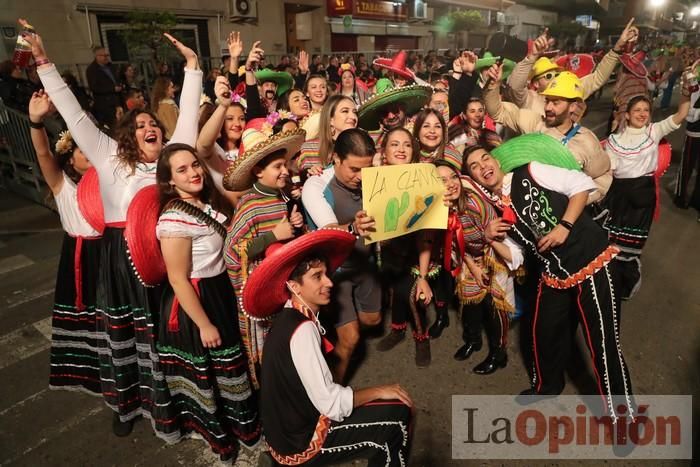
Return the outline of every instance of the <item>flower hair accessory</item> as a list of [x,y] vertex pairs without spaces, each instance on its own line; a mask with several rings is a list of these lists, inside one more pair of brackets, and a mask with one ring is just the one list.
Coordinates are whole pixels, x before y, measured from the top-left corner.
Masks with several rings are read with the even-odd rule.
[[65,130],[59,134],[59,138],[55,145],[55,152],[60,155],[72,152],[75,148],[75,144],[69,131]]

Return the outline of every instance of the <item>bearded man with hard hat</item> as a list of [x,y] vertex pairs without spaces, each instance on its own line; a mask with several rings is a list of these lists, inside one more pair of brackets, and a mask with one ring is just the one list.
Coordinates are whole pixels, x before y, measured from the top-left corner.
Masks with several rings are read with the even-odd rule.
[[574,113],[583,102],[584,92],[581,80],[571,72],[562,72],[540,93],[544,100],[544,115],[528,109],[522,109],[512,103],[502,101],[499,90],[502,73],[501,65],[496,64],[486,72],[491,80],[483,95],[487,112],[495,121],[504,125],[514,131],[525,134],[538,132],[551,136],[568,148],[581,166],[583,172],[594,180],[597,190],[589,194],[588,204],[598,202],[604,198],[612,182],[611,160],[602,148],[595,134],[575,121]]
[[[520,108],[529,109],[544,116],[545,100],[542,91],[546,89],[550,82],[563,71],[557,64],[550,59],[541,55],[549,48],[550,42],[546,32],[534,41],[526,58],[519,62],[508,79],[508,99]],[[638,28],[631,26],[635,18],[631,18],[614,47],[603,58],[593,73],[587,75],[581,78],[581,82],[584,100],[606,84],[618,63],[620,55],[625,52],[626,43],[635,41],[638,36]]]

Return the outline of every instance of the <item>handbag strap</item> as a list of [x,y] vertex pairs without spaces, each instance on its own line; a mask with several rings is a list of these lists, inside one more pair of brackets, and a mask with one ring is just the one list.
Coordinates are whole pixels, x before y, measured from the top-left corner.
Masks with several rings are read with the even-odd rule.
[[227,232],[225,226],[196,206],[179,199],[174,199],[169,203],[169,207],[194,217],[198,220],[213,228],[222,238],[226,238]]

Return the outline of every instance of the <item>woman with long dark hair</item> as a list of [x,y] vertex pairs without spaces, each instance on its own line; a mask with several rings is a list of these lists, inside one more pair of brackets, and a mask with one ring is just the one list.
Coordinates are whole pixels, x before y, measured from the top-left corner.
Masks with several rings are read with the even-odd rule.
[[433,109],[427,108],[422,110],[416,115],[413,130],[413,136],[417,139],[420,144],[420,156],[419,161],[426,163],[433,163],[439,160],[445,160],[458,170],[461,170],[462,160],[462,155],[447,141],[447,127],[441,113]]
[[[131,432],[134,418],[141,415],[154,419],[157,426],[168,403],[168,394],[157,389],[160,382],[154,375],[159,365],[151,329],[156,325],[154,317],[159,297],[156,289],[147,289],[136,275],[130,260],[124,234],[129,206],[139,190],[155,183],[156,162],[164,145],[165,132],[163,126],[151,112],[134,110],[127,113],[116,129],[116,140],[103,133],[86,115],[48,58],[39,35],[24,37],[31,45],[41,79],[46,91],[66,123],[74,139],[96,169],[100,179],[100,191],[104,207],[105,224],[100,259],[96,304],[98,316],[98,330],[107,334],[107,347],[100,352],[100,372],[102,391],[106,403],[113,411],[113,431],[118,436],[126,436]],[[197,133],[197,117],[202,84],[202,77],[196,54],[167,33],[166,36],[187,60],[181,101],[182,109],[171,142],[185,142],[194,146]]]
[[249,447],[255,446],[260,437],[257,409],[249,381],[235,312],[236,300],[224,266],[223,245],[228,221],[232,211],[230,204],[220,196],[211,178],[192,147],[185,144],[171,144],[164,149],[158,161],[156,176],[160,201],[160,214],[156,229],[168,276],[168,282],[161,301],[157,348],[164,377],[171,394],[169,428],[174,440],[192,431],[202,436],[223,461],[236,454],[238,441]]

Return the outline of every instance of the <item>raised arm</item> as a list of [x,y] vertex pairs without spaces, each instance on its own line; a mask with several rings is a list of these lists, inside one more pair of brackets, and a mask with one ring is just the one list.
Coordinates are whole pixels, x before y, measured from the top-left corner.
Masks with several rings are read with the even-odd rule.
[[250,51],[245,65],[246,75],[246,97],[247,103],[246,120],[249,121],[255,118],[265,117],[267,113],[262,105],[257,85],[257,80],[255,76],[255,71],[265,51],[260,47],[261,41],[256,41]]
[[169,34],[165,33],[164,35],[178,50],[186,60],[185,74],[182,91],[180,99],[180,112],[170,143],[184,143],[194,147],[197,141],[199,104],[202,91],[202,73],[199,67],[197,55],[189,48]]
[[[31,124],[31,137],[41,172],[54,197],[60,192],[63,185],[63,174],[51,151],[47,134],[43,126],[43,120],[50,111],[51,103],[47,94],[42,91],[33,93],[29,106],[29,116]],[[41,128],[35,128],[36,124],[41,124]]]
[[515,131],[523,133],[530,133],[536,130],[541,121],[541,117],[536,113],[526,109],[521,109],[516,105],[512,103],[503,101],[500,94],[500,82],[502,74],[502,65],[495,64],[487,71],[486,76],[491,79],[489,85],[484,89],[483,96],[487,113],[497,122],[502,124]]
[[469,99],[472,95],[474,87],[478,79],[478,75],[475,71],[476,55],[471,52],[464,52],[460,58],[454,60],[453,65],[453,74],[449,88],[448,95],[448,101],[450,114],[449,116],[450,120],[463,111]]
[[667,134],[676,129],[681,125],[688,115],[690,108],[691,93],[688,87],[689,84],[686,78],[686,73],[689,72],[695,73],[700,65],[700,59],[695,61],[692,66],[684,71],[681,80],[681,95],[677,112],[672,116],[672,120],[676,127],[677,128],[672,128],[665,134]]
[[234,31],[228,35],[227,42],[230,58],[229,67],[226,73],[231,91],[235,89],[239,81],[238,72],[238,66],[240,55],[243,49],[243,43],[240,37],[240,32]]
[[[49,60],[40,36],[36,34],[23,36],[31,45],[35,60],[38,64],[37,71],[46,92],[68,127],[72,137],[92,164],[98,167],[108,164],[110,159],[117,151],[117,143],[100,130],[81,107],[78,101],[65,83],[53,64]],[[26,20],[20,20],[20,24],[26,24]]]
[[224,151],[216,142],[220,134],[225,118],[226,112],[231,103],[231,91],[226,78],[220,76],[216,78],[215,87],[215,92],[218,104],[214,112],[202,128],[197,141],[197,151],[199,156],[208,161],[213,158],[214,155],[218,154],[224,158]]

